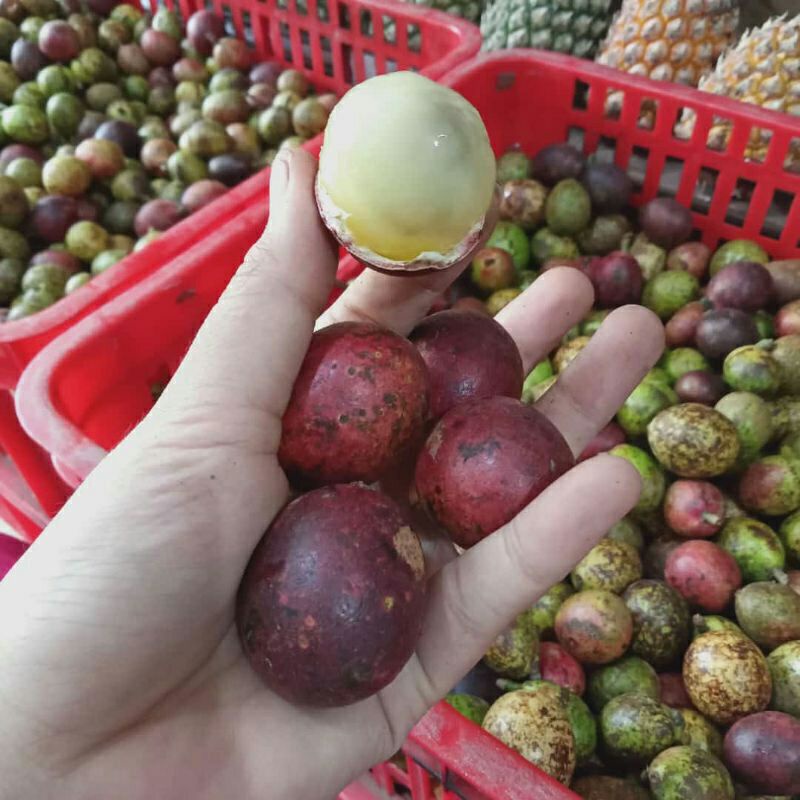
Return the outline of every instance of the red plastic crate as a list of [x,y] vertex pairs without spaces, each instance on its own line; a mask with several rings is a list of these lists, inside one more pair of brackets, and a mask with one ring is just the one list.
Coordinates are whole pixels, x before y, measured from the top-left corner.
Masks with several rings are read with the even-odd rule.
[[[794,119],[688,89],[629,76],[565,56],[533,51],[512,51],[482,57],[453,71],[442,80],[466,96],[480,110],[497,154],[516,143],[531,153],[547,144],[567,140],[580,141],[587,152],[605,152],[642,179],[634,200],[638,204],[658,194],[673,194],[693,208],[695,226],[711,247],[728,238],[755,238],[776,257],[800,256],[800,177],[783,169],[784,157],[792,137],[800,134]],[[55,465],[74,487],[151,407],[149,386],[173,370],[264,218],[252,207],[128,293],[98,310],[43,350],[25,370],[17,394],[17,412],[30,435],[53,455]],[[414,730],[405,745],[406,768],[393,761],[373,769],[373,780],[388,794],[402,789],[415,800],[498,800],[574,798],[573,794],[441,703]],[[772,145],[765,163],[745,163],[741,156],[752,126],[773,131]],[[725,154],[706,148],[706,136],[714,114],[734,122],[734,135]],[[673,137],[672,126],[684,107],[695,110],[699,119],[691,142]],[[604,101],[609,91],[623,91],[626,101],[620,118],[606,117]],[[639,111],[645,98],[656,102],[657,120],[652,131],[638,125]],[[340,266],[340,277],[352,277],[361,267],[348,258]],[[747,192],[750,202],[743,207],[734,193]]]
[[[381,0],[214,0],[210,5],[225,18],[227,29],[250,44],[257,60],[273,59],[306,72],[316,89],[340,94],[369,75],[413,68],[434,79],[478,52],[481,37],[475,25],[417,5]],[[23,369],[44,346],[95,309],[131,288],[204,238],[209,229],[223,228],[253,204],[262,204],[267,191],[269,169],[263,170],[161,235],[156,245],[128,256],[116,266],[93,279],[89,285],[35,316],[0,325],[0,394],[14,390]],[[0,497],[18,511],[26,523],[9,522],[28,535],[61,506],[70,492],[52,468],[47,457],[23,433],[10,403],[0,403],[0,444],[10,455],[9,468],[19,474],[10,481],[0,480]],[[161,0],[160,5],[178,9],[183,18],[210,4],[197,0]],[[323,137],[319,136],[306,143],[305,148],[317,153]]]

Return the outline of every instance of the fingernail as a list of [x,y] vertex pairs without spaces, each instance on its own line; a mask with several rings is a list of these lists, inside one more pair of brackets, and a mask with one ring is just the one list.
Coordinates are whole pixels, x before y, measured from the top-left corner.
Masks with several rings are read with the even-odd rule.
[[285,189],[289,181],[289,151],[283,151],[277,155],[272,165],[271,188],[271,193],[281,192]]

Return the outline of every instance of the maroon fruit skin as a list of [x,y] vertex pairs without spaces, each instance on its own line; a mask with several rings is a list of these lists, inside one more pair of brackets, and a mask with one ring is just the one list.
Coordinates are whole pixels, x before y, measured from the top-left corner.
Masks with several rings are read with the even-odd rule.
[[674,389],[681,402],[688,403],[698,403],[709,406],[714,406],[728,391],[727,385],[719,375],[705,370],[696,370],[685,373],[675,382]]
[[468,401],[451,409],[434,428],[418,457],[415,476],[417,494],[432,517],[447,530],[454,542],[464,548],[470,547],[508,522],[541,492],[575,463],[565,439],[545,416],[533,408],[507,396]]
[[429,410],[431,418],[436,420],[453,407],[470,399],[502,395],[518,399],[521,394],[524,377],[522,359],[514,340],[502,326],[493,319],[478,313],[448,310],[439,312],[427,317],[411,332],[409,339],[416,345],[428,370],[430,387]]
[[80,40],[77,32],[66,22],[62,20],[50,20],[41,27],[38,37],[38,45],[41,52],[51,60],[59,62],[66,62],[76,57],[80,50]]
[[694,342],[697,329],[700,321],[705,313],[706,307],[702,301],[694,301],[679,309],[669,320],[665,325],[665,332],[666,344],[670,347],[678,347],[691,346]]
[[668,250],[677,246],[689,239],[693,228],[692,216],[689,210],[673,198],[662,197],[654,199],[642,206],[639,213],[639,223],[647,238],[657,245]]
[[800,793],[800,720],[786,713],[771,711],[765,711],[750,715],[733,724],[725,736],[723,749],[725,762],[734,775],[752,791],[769,795],[791,796]]
[[452,310],[457,311],[468,311],[480,314],[489,317],[491,316],[488,310],[483,302],[477,298],[473,297],[460,297],[453,303]]
[[79,209],[77,201],[73,198],[59,195],[49,195],[41,198],[34,205],[29,222],[31,228],[35,235],[46,242],[51,243],[62,242],[69,227],[79,219]]
[[762,265],[755,262],[740,261],[729,264],[712,277],[706,289],[707,296],[716,309],[733,308],[748,312],[754,312],[765,307],[769,304],[773,291],[773,280],[769,271]]
[[705,278],[712,253],[710,248],[702,242],[687,242],[676,247],[668,254],[666,266],[667,270],[679,270],[688,272],[701,281]]
[[215,43],[224,36],[224,24],[223,19],[213,12],[208,10],[200,10],[191,15],[188,20],[186,30],[188,39],[197,52],[205,57],[211,55]]
[[693,705],[686,690],[682,675],[679,673],[662,673],[658,675],[660,687],[660,700],[663,704],[673,708],[685,708],[692,709]]
[[667,490],[664,502],[664,514],[665,520],[672,530],[679,536],[692,539],[712,537],[720,530],[725,520],[725,500],[721,491],[712,483],[699,480],[676,480]]
[[742,586],[742,577],[737,562],[729,553],[710,541],[698,539],[683,543],[668,556],[665,567],[665,580],[692,605],[710,613],[721,613],[731,604],[735,591]]
[[8,145],[0,150],[0,170],[3,172],[10,162],[17,158],[31,158],[41,166],[44,162],[44,158],[39,150],[28,145],[15,143]]
[[585,673],[580,663],[565,649],[560,645],[554,642],[541,642],[539,649],[538,669],[542,679],[566,688],[579,696],[583,695],[586,685]]
[[781,307],[774,318],[774,324],[776,336],[781,337],[800,333],[800,300],[795,300]]
[[253,553],[239,589],[236,612],[237,627],[246,656],[258,675],[270,689],[294,704],[321,707],[345,706],[370,696],[392,682],[416,647],[424,615],[425,593],[425,569],[421,545],[400,508],[382,492],[357,484],[328,487],[311,492],[288,504],[275,519]]
[[175,202],[164,199],[154,199],[141,206],[135,217],[134,228],[137,236],[143,236],[151,230],[164,231],[171,227],[179,221],[183,215],[181,207]]
[[617,445],[625,443],[627,439],[625,432],[617,423],[612,421],[603,428],[598,433],[580,454],[578,462],[586,460],[604,452],[607,452]]
[[695,336],[696,345],[701,352],[709,358],[722,359],[738,347],[757,342],[759,338],[759,333],[755,322],[749,314],[737,309],[708,310],[697,325]]
[[603,257],[594,259],[589,263],[588,273],[595,290],[596,305],[601,308],[612,308],[631,303],[637,303],[641,299],[643,280],[640,266],[634,257],[627,253],[616,251]]
[[227,192],[228,188],[224,184],[219,181],[207,179],[203,179],[188,186],[181,196],[181,204],[189,213],[193,213],[204,206],[220,197]]
[[71,275],[81,270],[81,262],[74,256],[64,250],[44,250],[35,254],[30,260],[30,266],[43,263],[55,264],[61,267]]
[[306,486],[348,482],[352,480],[375,481],[402,459],[407,448],[422,440],[428,407],[428,373],[419,351],[407,340],[374,324],[348,322],[329,326],[315,333],[294,386],[293,393],[283,419],[283,432],[279,452],[279,461],[293,483]]
[[140,46],[146,57],[152,65],[165,67],[170,66],[179,59],[181,54],[180,45],[178,41],[166,33],[152,29],[148,29],[141,35]]

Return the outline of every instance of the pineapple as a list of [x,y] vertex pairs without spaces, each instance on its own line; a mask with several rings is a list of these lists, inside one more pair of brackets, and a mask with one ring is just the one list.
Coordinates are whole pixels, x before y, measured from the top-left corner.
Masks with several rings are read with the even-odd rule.
[[547,49],[591,59],[608,28],[612,0],[497,0],[484,11],[481,23],[481,30],[484,40],[483,49],[489,51],[520,47]]
[[[767,21],[763,26],[745,33],[737,44],[720,58],[713,72],[701,80],[699,86],[701,90],[721,95],[800,117],[800,15],[788,20],[785,15]],[[753,128],[745,154],[748,159],[764,160],[770,141],[770,132]],[[726,146],[730,133],[730,122],[718,120],[709,133],[708,146],[722,149]],[[785,165],[795,171],[800,170],[800,141],[795,139]],[[688,138],[694,127],[694,112],[688,111],[677,128],[678,135]]]
[[738,22],[739,0],[624,0],[620,11],[615,18],[597,59],[599,63],[638,75],[695,86],[702,76],[711,70],[716,60],[733,39]]

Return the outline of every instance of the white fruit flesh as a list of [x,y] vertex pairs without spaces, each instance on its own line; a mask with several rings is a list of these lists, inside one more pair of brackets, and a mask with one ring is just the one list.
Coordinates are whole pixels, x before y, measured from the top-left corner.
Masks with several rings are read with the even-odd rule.
[[402,72],[373,78],[351,89],[338,103],[330,116],[320,157],[317,192],[319,206],[326,222],[341,240],[357,254],[374,254],[381,261],[397,263],[420,261],[433,265],[446,255],[459,253],[467,240],[476,239],[491,201],[495,180],[495,160],[483,122],[475,109],[459,94],[414,73]]

